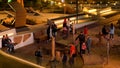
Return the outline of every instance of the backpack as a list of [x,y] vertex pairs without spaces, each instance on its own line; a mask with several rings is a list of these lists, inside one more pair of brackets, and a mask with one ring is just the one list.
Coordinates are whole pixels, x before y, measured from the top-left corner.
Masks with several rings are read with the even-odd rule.
[[43,57],[42,56],[40,51],[35,51],[35,56],[39,57]]
[[83,42],[82,46],[82,50],[86,50],[86,48],[87,48],[85,43]]

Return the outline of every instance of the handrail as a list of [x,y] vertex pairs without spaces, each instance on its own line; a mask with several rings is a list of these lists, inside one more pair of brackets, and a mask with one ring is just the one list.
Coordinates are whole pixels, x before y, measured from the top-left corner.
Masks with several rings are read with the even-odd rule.
[[11,9],[15,12],[17,11],[12,7],[10,3],[7,4],[11,7],[9,8],[13,8]]
[[14,56],[6,53],[1,50],[0,49],[0,54],[9,58],[17,60],[18,62],[22,62],[29,65],[34,67],[37,68],[45,68],[45,67],[38,65],[34,63],[30,62],[26,60],[24,60],[20,58]]

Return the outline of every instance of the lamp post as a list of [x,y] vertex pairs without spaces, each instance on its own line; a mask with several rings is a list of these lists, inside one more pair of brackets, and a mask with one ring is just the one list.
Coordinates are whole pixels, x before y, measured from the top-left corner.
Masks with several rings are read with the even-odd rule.
[[78,0],[76,0],[76,23],[78,23]]
[[66,13],[66,7],[65,0],[61,0],[62,4],[63,2],[64,14]]
[[22,0],[17,0],[18,4],[19,2],[24,8],[24,1]]
[[64,8],[64,14],[66,14],[66,4],[65,3],[63,4]]

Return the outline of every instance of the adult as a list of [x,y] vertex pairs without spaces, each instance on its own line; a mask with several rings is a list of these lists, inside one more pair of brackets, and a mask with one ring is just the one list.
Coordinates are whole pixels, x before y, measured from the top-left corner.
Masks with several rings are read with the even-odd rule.
[[53,21],[52,24],[52,34],[55,38],[57,34],[57,26]]
[[8,52],[10,53],[14,53],[15,52],[14,49],[14,44],[11,42],[9,42],[8,47]]
[[66,68],[67,66],[67,62],[68,58],[66,53],[64,51],[62,58],[62,60],[63,68]]
[[105,39],[106,37],[107,39],[108,31],[105,25],[104,25],[102,29],[102,33]]
[[67,27],[67,22],[66,17],[63,22],[63,27]]
[[88,33],[88,29],[87,26],[84,26],[84,34],[86,37]]
[[110,35],[110,39],[113,39],[114,38],[114,34],[115,28],[113,24],[114,23],[111,23],[110,28],[110,33],[109,31]]
[[86,43],[88,54],[90,54],[90,51],[92,40],[91,38],[88,34],[87,38]]
[[70,52],[69,63],[71,67],[72,68],[74,67],[74,60],[76,56],[76,49],[74,44],[72,44],[74,43],[70,44]]
[[8,41],[6,39],[5,35],[3,35],[2,40],[2,47],[4,47],[8,46]]
[[67,24],[66,18],[65,17],[63,24],[63,37],[64,39],[68,37],[68,32],[69,30]]
[[85,43],[85,34],[84,36],[83,31],[81,31],[79,35],[76,37],[75,42],[78,38],[79,40],[80,48],[80,52],[79,52],[81,56],[82,52],[82,45],[84,41]]
[[50,41],[52,36],[52,30],[51,25],[48,25],[47,30],[47,41]]
[[35,52],[35,53],[37,64],[40,64],[41,66],[42,62],[42,54],[40,50],[40,48],[38,48]]
[[10,53],[14,52],[14,45],[12,41],[8,36],[6,33],[5,37],[6,43],[8,48],[7,49],[8,52]]
[[10,38],[9,38],[7,34],[6,34],[5,38],[6,36],[6,40],[8,44],[13,42],[12,41]]

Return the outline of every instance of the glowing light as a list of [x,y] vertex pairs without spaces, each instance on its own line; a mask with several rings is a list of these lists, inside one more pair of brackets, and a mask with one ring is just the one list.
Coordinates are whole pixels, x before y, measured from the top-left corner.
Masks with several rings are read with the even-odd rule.
[[62,0],[60,1],[63,3],[66,1]]
[[66,6],[66,4],[63,4],[63,6]]
[[8,0],[8,3],[12,2],[12,0]]
[[[10,36],[13,36],[15,34],[13,33],[10,33],[6,35]],[[2,36],[4,35],[0,36],[0,38],[4,37]]]
[[58,5],[61,5],[61,2],[58,2]]
[[[64,25],[63,24],[64,19],[60,19],[62,20],[58,20],[54,21],[58,28],[60,28]],[[82,15],[84,16],[79,16],[79,19],[81,18],[88,18],[90,16],[86,15]],[[71,21],[75,21],[76,19],[76,17],[71,17],[70,19]],[[87,21],[85,20],[79,20],[79,21],[79,23]]]
[[98,11],[96,9],[92,9],[87,11],[89,12],[89,13]]
[[101,11],[100,12],[100,13],[104,13],[112,10],[111,8],[107,8]]
[[85,7],[83,10],[85,12],[90,13],[96,15],[97,15],[97,9],[90,9],[89,11],[89,9]]

